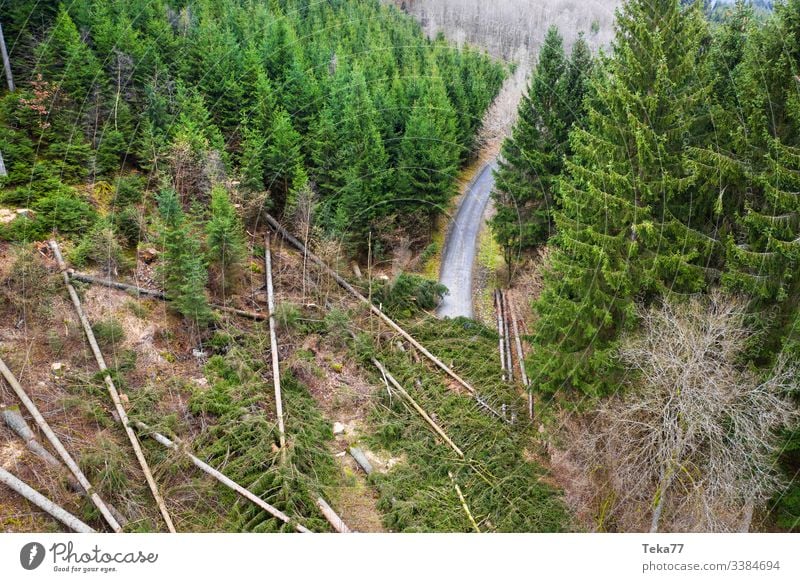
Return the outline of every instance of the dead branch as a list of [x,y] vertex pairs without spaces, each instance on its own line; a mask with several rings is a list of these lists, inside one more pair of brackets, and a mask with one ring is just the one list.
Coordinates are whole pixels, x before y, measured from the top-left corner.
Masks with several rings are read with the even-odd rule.
[[133,448],[149,487],[170,532],[175,533],[174,525],[153,477],[135,433],[132,428],[116,387],[109,373],[103,356],[95,337],[90,324],[82,308],[80,300],[70,281],[66,265],[60,251],[58,244],[55,240],[51,240],[50,245],[62,274],[63,279],[76,310],[100,370],[104,373],[104,380],[116,410],[117,414]]

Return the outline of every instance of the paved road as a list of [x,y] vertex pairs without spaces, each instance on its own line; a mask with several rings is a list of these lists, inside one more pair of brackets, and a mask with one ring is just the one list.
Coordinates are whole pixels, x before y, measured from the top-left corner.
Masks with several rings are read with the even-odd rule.
[[449,289],[449,293],[443,299],[436,313],[441,317],[473,316],[472,289],[472,276],[477,246],[477,240],[483,221],[484,212],[494,184],[493,171],[497,166],[494,160],[485,165],[470,185],[461,202],[455,217],[449,229],[443,254],[439,281]]

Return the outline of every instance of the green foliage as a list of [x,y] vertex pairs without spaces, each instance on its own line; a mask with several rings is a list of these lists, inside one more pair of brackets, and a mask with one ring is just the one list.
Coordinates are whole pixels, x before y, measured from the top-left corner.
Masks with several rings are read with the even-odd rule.
[[119,272],[130,267],[130,262],[124,257],[122,249],[118,242],[113,228],[107,220],[99,220],[80,240],[78,244],[70,254],[70,260],[78,269],[89,263],[99,266],[105,274],[117,276]]
[[[705,76],[705,25],[696,7],[682,10],[676,0],[653,3],[642,0],[630,0],[619,13],[613,57],[608,60],[604,74],[595,76],[589,93],[585,127],[575,126],[569,139],[574,156],[566,161],[566,175],[559,182],[560,207],[555,215],[558,233],[545,275],[544,290],[535,305],[538,316],[532,364],[537,371],[537,388],[553,393],[563,388],[574,388],[588,394],[609,393],[617,387],[615,352],[619,332],[635,323],[634,298],[647,298],[667,290],[689,293],[705,289],[707,266],[720,257],[721,249],[714,239],[714,195],[704,188],[693,188],[698,172],[687,161],[687,146],[703,146],[707,137],[706,114],[708,82]],[[661,22],[675,23],[667,28],[660,27]]]
[[212,189],[211,208],[211,215],[206,227],[206,241],[208,249],[208,259],[210,264],[216,271],[220,289],[224,292],[228,292],[233,289],[247,254],[243,228],[226,189],[221,186],[216,186]]
[[135,174],[120,176],[115,180],[115,187],[114,206],[121,209],[128,206],[141,203],[145,187],[145,179],[141,175]]
[[211,321],[212,315],[205,293],[205,287],[208,275],[197,238],[191,234],[189,226],[174,191],[169,189],[161,192],[158,197],[159,211],[163,222],[161,237],[164,250],[162,257],[161,273],[163,280],[163,287],[171,306],[178,312],[199,328],[205,327]]
[[[400,461],[385,474],[375,474],[369,478],[380,492],[379,508],[384,512],[384,523],[390,530],[401,532],[471,532],[471,525],[464,513],[448,473],[452,472],[483,532],[551,532],[568,530],[570,526],[566,510],[556,492],[543,482],[541,469],[523,457],[523,449],[531,445],[531,429],[524,417],[524,403],[513,388],[503,383],[496,357],[497,336],[493,331],[466,319],[440,321],[427,319],[408,327],[410,333],[446,361],[452,363],[458,373],[480,389],[482,398],[499,411],[504,403],[508,417],[516,416],[515,425],[508,425],[479,406],[472,400],[446,386],[440,375],[421,363],[415,363],[410,353],[397,350],[390,345],[378,346],[378,358],[425,410],[436,415],[436,421],[466,455],[460,459],[399,396],[387,397],[385,389],[380,388],[381,400],[370,414],[376,430],[369,436],[370,448],[385,451]],[[425,389],[415,388],[417,378]],[[376,376],[375,385],[383,382]]]
[[392,316],[401,317],[408,317],[420,310],[433,310],[447,291],[446,287],[436,282],[415,274],[401,273],[394,280],[383,284],[373,291],[373,301],[381,306],[382,310]]
[[559,204],[558,180],[563,170],[565,159],[573,154],[568,141],[568,134],[573,125],[583,123],[585,114],[583,103],[592,66],[592,57],[582,36],[575,42],[570,59],[565,56],[561,37],[556,27],[550,27],[540,51],[538,64],[530,81],[527,93],[519,104],[518,119],[510,138],[505,140],[498,169],[495,173],[496,183],[495,197],[497,212],[492,220],[493,235],[504,250],[506,262],[510,266],[519,253],[545,244],[555,230],[554,213]]
[[[196,388],[189,404],[192,413],[207,415],[209,428],[200,440],[200,453],[213,467],[225,462],[226,474],[281,510],[300,519],[311,530],[328,531],[329,527],[315,509],[316,496],[334,483],[338,472],[331,454],[325,444],[333,438],[330,426],[322,417],[306,389],[289,373],[281,378],[288,438],[292,444],[284,464],[280,463],[277,430],[267,395],[273,391],[261,380],[262,353],[257,345],[231,349],[226,356],[213,356],[206,365],[206,374],[210,382],[208,388]],[[292,531],[291,527],[284,525],[250,503],[240,504],[231,496],[232,510],[225,528],[237,531]]]
[[71,194],[61,193],[46,196],[36,201],[32,206],[35,213],[35,220],[45,232],[56,232],[60,234],[69,235],[79,234],[86,231],[93,225],[97,218],[97,213],[93,207],[73,191]]

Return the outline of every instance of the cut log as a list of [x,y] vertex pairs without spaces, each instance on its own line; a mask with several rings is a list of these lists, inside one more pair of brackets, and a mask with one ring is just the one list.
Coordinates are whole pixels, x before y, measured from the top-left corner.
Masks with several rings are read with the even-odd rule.
[[[59,456],[102,515],[113,531],[118,533],[122,531],[122,527],[107,506],[94,489],[82,471],[51,428],[32,400],[28,395],[4,361],[0,357],[0,373],[22,403]],[[22,426],[18,426],[25,435],[18,433],[31,448],[31,441],[38,443],[22,417]],[[37,453],[47,460],[47,456],[54,460],[53,456],[39,445],[45,455]]]
[[[140,287],[116,281],[110,279],[97,277],[87,274],[68,269],[67,272],[70,278],[89,283],[101,285],[133,293],[139,296],[147,296],[162,300],[167,300],[166,294],[160,291]],[[238,309],[226,306],[210,303],[212,309],[228,313],[255,320],[264,320],[269,319],[267,315],[262,313]]]
[[282,400],[280,371],[275,316],[275,309],[270,242],[270,234],[265,235],[265,272],[268,300],[269,324],[273,380],[274,388],[281,454],[281,460],[285,462],[286,456],[286,442],[283,411]]
[[170,532],[175,533],[174,525],[145,458],[137,437],[131,426],[126,412],[112,378],[108,371],[104,358],[94,335],[89,321],[84,312],[78,295],[71,283],[67,268],[60,251],[58,244],[55,240],[51,240],[50,245],[55,257],[63,279],[82,325],[99,368],[104,375],[104,380],[118,416],[128,437],[155,501]]
[[316,502],[321,512],[337,533],[351,533],[352,531],[322,497],[318,497]]
[[361,449],[357,447],[350,447],[349,451],[351,455],[356,462],[364,471],[368,475],[372,473],[373,469],[369,461]]
[[370,310],[404,338],[421,353],[433,363],[472,394],[477,393],[474,388],[429,351],[396,323],[379,309],[316,255],[308,250],[305,245],[292,235],[284,228],[270,215],[266,214],[265,218],[269,225],[295,248],[302,252],[314,263],[330,276],[344,289],[360,301],[368,306]]
[[410,395],[399,383],[385,368],[378,360],[373,358],[372,361],[373,363],[383,375],[394,387],[412,406],[417,412],[445,442],[456,452],[458,456],[463,458],[464,454],[454,442],[449,437],[444,431]]
[[284,522],[292,525],[298,532],[310,534],[309,530],[282,512],[209,465],[188,451],[181,441],[174,442],[160,433],[152,431],[148,425],[137,421],[136,426],[164,446],[172,450],[179,452],[189,458],[195,466],[218,481],[247,499],[271,515]]
[[96,531],[76,517],[38,492],[6,470],[0,467],[0,481],[38,507],[74,531],[80,533],[97,533]]

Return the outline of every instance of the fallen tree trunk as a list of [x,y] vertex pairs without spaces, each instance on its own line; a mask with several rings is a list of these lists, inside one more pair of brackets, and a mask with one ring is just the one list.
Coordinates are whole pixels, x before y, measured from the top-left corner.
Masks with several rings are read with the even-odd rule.
[[[87,490],[71,472],[40,443],[17,407],[5,407],[1,405],[3,419],[7,426],[25,442],[28,449],[45,461],[50,466],[63,473],[70,489],[83,497],[88,497],[93,503],[92,494],[97,495],[91,488]],[[117,510],[113,504],[105,501],[105,506],[122,529],[129,523],[128,519]]]
[[270,237],[268,233],[265,237],[265,272],[268,300],[269,324],[273,380],[274,388],[281,454],[281,460],[285,462],[286,454],[286,442],[282,400],[278,349],[275,318],[275,314],[274,293],[272,275],[272,267],[270,243]]
[[136,426],[147,433],[155,440],[164,446],[187,456],[195,466],[218,481],[241,495],[271,515],[284,522],[292,525],[298,532],[310,534],[310,530],[293,520],[287,515],[235,482],[188,451],[183,444],[174,442],[160,433],[152,431],[150,427],[141,422],[137,422]]
[[82,533],[97,533],[96,531],[76,517],[38,492],[6,470],[0,467],[0,481],[35,505],[40,508],[75,532]]
[[530,386],[530,382],[525,369],[525,360],[517,321],[516,306],[512,304],[508,299],[509,308],[511,316],[512,329],[516,346],[519,368],[523,384],[527,390],[529,419],[533,420],[533,395]]
[[511,336],[509,327],[509,315],[505,295],[502,291],[499,291],[499,295],[502,309],[503,317],[506,361],[506,367],[508,371],[508,377],[512,382],[514,379],[514,371],[511,344]]
[[[67,272],[70,278],[89,283],[102,285],[108,287],[134,293],[138,295],[151,297],[162,300],[168,300],[166,294],[160,291],[144,288],[108,279],[98,277],[68,269]],[[209,305],[212,309],[256,320],[265,320],[269,317],[262,313],[238,309],[213,303]]]
[[410,395],[399,383],[385,368],[378,360],[373,358],[372,361],[373,363],[383,375],[395,388],[412,406],[441,438],[457,453],[459,457],[464,457],[464,453],[459,448],[449,437],[444,431]]
[[502,373],[503,380],[506,380],[506,369],[505,346],[504,332],[502,322],[502,310],[499,290],[495,290],[494,297],[497,316],[497,328],[499,339],[499,350],[501,367],[503,374]]
[[379,309],[316,255],[308,250],[304,245],[284,228],[270,215],[266,213],[266,220],[270,226],[293,246],[305,254],[308,258],[329,275],[343,288],[360,301],[368,306],[370,310],[404,338],[433,363],[472,394],[477,394],[475,389],[423,346],[396,323]]
[[339,533],[351,533],[352,531],[321,496],[316,499],[317,505],[324,516],[335,530]]
[[128,437],[152,494],[156,502],[164,520],[170,532],[175,533],[175,528],[148,465],[136,435],[132,428],[116,387],[109,373],[103,356],[95,337],[90,324],[82,308],[80,300],[70,281],[66,266],[58,245],[55,240],[51,240],[50,245],[55,257],[66,287],[74,305],[99,368],[104,375],[104,380],[121,423]]
[[[38,440],[28,424],[23,417],[16,406],[8,407],[4,405],[0,405],[1,415],[4,422],[17,436],[25,442],[26,447],[48,465],[55,468],[62,468],[61,464]],[[75,489],[72,483],[70,483],[70,488]]]
[[[122,531],[122,528],[105,503],[96,492],[82,471],[51,428],[45,419],[4,361],[0,357],[0,373],[25,407],[38,426],[82,488],[86,491],[87,495],[100,512],[113,531],[118,533]],[[38,454],[47,461],[51,459],[58,464],[54,457],[38,443],[22,417],[22,426],[17,426],[23,434],[18,433],[33,451],[37,445],[42,449]]]

